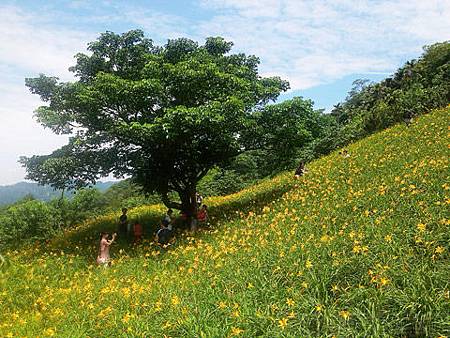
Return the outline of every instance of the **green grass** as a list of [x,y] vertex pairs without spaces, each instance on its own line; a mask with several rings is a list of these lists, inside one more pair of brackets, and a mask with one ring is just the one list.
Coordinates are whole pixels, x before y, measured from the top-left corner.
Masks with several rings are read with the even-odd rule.
[[[121,242],[112,247],[113,266],[107,269],[95,267],[99,230],[114,230],[118,214],[105,216],[88,222],[44,245],[38,244],[6,253],[0,276],[0,336],[115,337],[259,337],[437,337],[450,333],[449,194],[450,184],[448,179],[450,107],[421,117],[409,129],[402,124],[371,136],[348,147],[351,157],[345,159],[335,153],[309,164],[309,173],[296,182],[289,172],[264,181],[239,193],[206,201],[211,207],[212,229],[200,231],[193,238],[186,234],[179,235],[176,244],[167,249],[159,248],[148,240],[138,247]],[[162,206],[135,208],[130,213],[130,219],[140,219],[146,227],[148,237],[165,210]]]

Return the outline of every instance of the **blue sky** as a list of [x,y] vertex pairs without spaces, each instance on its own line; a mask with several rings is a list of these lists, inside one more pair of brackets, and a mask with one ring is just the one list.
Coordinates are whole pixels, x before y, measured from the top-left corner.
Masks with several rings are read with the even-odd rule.
[[235,43],[233,51],[258,55],[261,59],[260,74],[267,76],[277,75],[291,82],[291,90],[281,96],[282,100],[298,95],[313,99],[317,107],[329,111],[333,105],[344,99],[354,80],[360,78],[378,81],[388,76],[406,61],[420,56],[424,45],[448,39],[450,30],[450,0],[412,0],[406,1],[366,0],[150,0],[109,1],[105,0],[62,0],[54,1],[26,0],[1,0],[0,5],[0,128],[0,185],[22,181],[25,173],[17,162],[20,155],[47,154],[67,142],[67,137],[54,135],[37,124],[33,119],[33,110],[40,105],[39,99],[28,92],[24,85],[24,78],[36,76],[40,73],[57,76],[64,80],[74,80],[67,68],[73,64],[73,54],[85,51],[86,43],[95,39],[99,33],[109,30],[118,33],[137,28],[143,29],[157,44],[164,44],[169,38],[186,37],[202,42],[208,36],[222,36]]

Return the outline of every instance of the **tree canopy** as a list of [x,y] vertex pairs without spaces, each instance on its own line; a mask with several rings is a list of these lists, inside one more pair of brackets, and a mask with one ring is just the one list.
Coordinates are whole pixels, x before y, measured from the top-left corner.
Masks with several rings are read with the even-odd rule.
[[[170,40],[163,46],[157,46],[138,29],[122,34],[107,32],[88,45],[89,54],[76,54],[76,64],[69,69],[76,75],[76,82],[60,82],[58,78],[43,75],[26,79],[26,85],[46,103],[35,111],[36,120],[57,134],[71,134],[69,144],[48,155],[21,159],[28,172],[27,178],[58,187],[77,187],[91,183],[111,173],[118,177],[129,176],[148,193],[157,192],[168,207],[192,211],[197,183],[212,167],[223,164],[251,146],[244,134],[250,126],[254,125],[255,111],[260,110],[269,102],[275,100],[281,92],[289,88],[289,83],[277,77],[261,77],[258,72],[259,60],[256,56],[230,53],[233,44],[220,37],[209,37],[203,45],[185,38]],[[178,193],[181,203],[169,200],[168,194],[171,190]]]

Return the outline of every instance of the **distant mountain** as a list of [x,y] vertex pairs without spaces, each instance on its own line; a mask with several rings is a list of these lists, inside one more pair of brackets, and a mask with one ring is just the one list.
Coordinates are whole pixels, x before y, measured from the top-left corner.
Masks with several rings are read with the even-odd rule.
[[[0,205],[5,205],[13,203],[28,195],[32,195],[34,198],[45,201],[49,201],[53,198],[61,196],[61,191],[55,190],[49,186],[41,186],[36,183],[20,182],[13,185],[0,186]],[[106,182],[99,182],[94,186],[101,191],[105,191],[110,187],[117,182],[110,181]],[[74,194],[71,192],[67,192],[65,195],[68,197],[72,196]]]

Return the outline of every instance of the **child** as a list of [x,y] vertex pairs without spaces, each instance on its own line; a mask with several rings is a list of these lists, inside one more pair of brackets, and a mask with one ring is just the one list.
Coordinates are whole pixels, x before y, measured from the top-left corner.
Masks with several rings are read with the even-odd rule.
[[133,228],[134,238],[134,244],[139,243],[142,241],[143,233],[143,228],[141,224],[137,221],[134,224]]
[[97,259],[97,264],[106,266],[110,265],[110,260],[109,247],[114,241],[117,235],[116,233],[113,234],[111,240],[108,240],[109,233],[103,232],[101,234],[101,238],[99,248],[99,253]]
[[208,221],[207,205],[203,205],[201,209],[198,211],[197,216],[197,220],[201,223],[206,224]]

